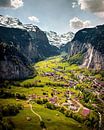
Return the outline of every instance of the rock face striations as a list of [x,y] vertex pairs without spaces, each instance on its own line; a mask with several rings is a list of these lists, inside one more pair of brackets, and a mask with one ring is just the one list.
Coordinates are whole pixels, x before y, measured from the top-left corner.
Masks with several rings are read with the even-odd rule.
[[0,14],[0,79],[4,80],[5,79],[23,79],[33,75],[33,70],[30,64],[38,61],[50,56],[53,56],[59,54],[59,49],[49,44],[48,40],[45,33],[36,26],[31,25],[33,24],[23,25],[18,19],[9,17],[1,16]]
[[81,30],[76,33],[74,38],[73,39],[70,43],[68,43],[69,45],[69,49],[68,47],[69,51],[68,51],[69,53],[69,58],[76,55],[81,54],[83,57],[82,63],[81,63],[83,67],[92,68],[96,70],[104,70],[104,25],[99,25],[101,26],[98,26],[94,28],[86,28]]

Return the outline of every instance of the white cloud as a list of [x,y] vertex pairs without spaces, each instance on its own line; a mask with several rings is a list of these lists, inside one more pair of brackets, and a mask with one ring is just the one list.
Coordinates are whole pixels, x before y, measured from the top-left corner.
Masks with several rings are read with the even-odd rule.
[[23,1],[21,0],[11,0],[11,6],[14,8],[18,8],[22,6],[23,6]]
[[90,27],[91,23],[89,20],[83,21],[77,17],[74,17],[74,18],[70,20],[70,27],[74,29],[81,29],[86,27]]
[[[84,10],[89,11],[95,14],[96,14],[101,17],[104,17],[104,0],[77,0],[78,4],[79,5],[81,10]],[[102,15],[101,16],[101,14],[102,14]]]
[[23,1],[21,0],[0,0],[0,7],[8,8],[12,8],[16,9],[22,6],[23,6]]
[[28,19],[33,22],[38,23],[40,22],[38,18],[34,16],[29,16]]

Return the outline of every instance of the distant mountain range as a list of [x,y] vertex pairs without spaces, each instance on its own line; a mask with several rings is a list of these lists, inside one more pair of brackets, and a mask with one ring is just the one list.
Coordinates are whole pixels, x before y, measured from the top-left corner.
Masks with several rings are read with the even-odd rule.
[[63,46],[67,43],[73,39],[74,35],[74,33],[72,32],[65,33],[60,35],[53,31],[47,32],[45,31],[46,34],[50,44],[55,46],[59,48],[62,46]]

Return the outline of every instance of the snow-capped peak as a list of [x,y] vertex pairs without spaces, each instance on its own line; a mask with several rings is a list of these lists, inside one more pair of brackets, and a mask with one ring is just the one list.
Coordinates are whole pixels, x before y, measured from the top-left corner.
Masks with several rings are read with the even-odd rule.
[[0,15],[0,26],[10,27],[17,28],[23,28],[23,26],[21,22],[20,23],[19,19],[10,17],[11,16],[7,17],[9,16],[4,16]]
[[36,31],[40,29],[38,27],[33,25],[34,24],[22,24],[19,20],[19,19],[8,16],[4,16],[0,15],[0,26],[8,27],[9,28],[13,28],[24,29],[28,31],[32,31],[36,32]]
[[60,48],[60,46],[64,45],[68,42],[72,40],[74,36],[74,33],[72,32],[65,33],[60,35],[53,31],[49,31],[51,32],[45,32],[49,41],[50,44],[55,46],[59,48]]

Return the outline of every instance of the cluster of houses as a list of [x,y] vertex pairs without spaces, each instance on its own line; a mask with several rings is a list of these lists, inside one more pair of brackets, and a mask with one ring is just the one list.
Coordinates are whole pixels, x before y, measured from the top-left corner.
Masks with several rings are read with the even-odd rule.
[[66,101],[68,102],[63,103],[62,106],[66,106],[68,110],[77,111],[78,110],[80,106],[75,103],[70,99],[68,100]]
[[55,105],[55,106],[59,106],[58,98],[59,97],[55,96],[51,98],[49,98],[49,102]]
[[[62,94],[62,92],[55,90],[57,89],[52,89],[52,92],[51,97],[47,95],[42,95],[42,96],[34,94],[28,96],[27,98],[28,100],[41,99],[47,99],[48,101],[49,102],[55,105],[56,106],[63,106],[67,108],[65,109],[76,111],[79,109],[79,105],[75,102],[72,100],[71,99],[71,95],[74,94],[74,93],[70,91],[65,91],[67,92],[63,93],[63,96],[61,95],[61,97],[56,96],[59,95],[57,94]],[[63,98],[66,97],[66,101],[64,102],[62,102],[62,96]]]
[[43,72],[42,76],[46,77],[47,76],[51,78],[55,81],[60,82],[61,81],[65,81],[66,83],[66,79],[62,76],[58,74],[55,73],[57,72]]

